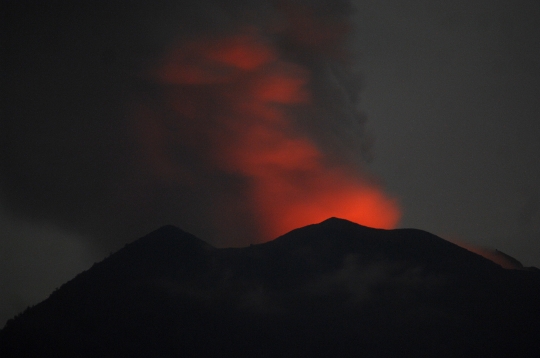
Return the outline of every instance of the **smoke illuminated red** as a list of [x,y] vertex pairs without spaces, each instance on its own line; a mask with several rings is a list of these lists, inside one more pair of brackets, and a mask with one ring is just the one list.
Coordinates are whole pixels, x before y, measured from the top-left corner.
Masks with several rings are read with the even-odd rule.
[[170,154],[170,147],[179,146],[196,151],[214,168],[246,179],[247,183],[245,190],[250,213],[265,240],[271,239],[292,229],[336,216],[372,227],[393,228],[401,216],[397,203],[357,171],[330,163],[330,158],[323,153],[312,140],[295,128],[290,109],[296,106],[311,106],[313,99],[309,90],[310,72],[299,64],[280,58],[278,50],[253,29],[241,34],[201,39],[177,45],[165,58],[153,75],[164,88],[165,103],[172,112],[171,119],[156,124],[156,114],[148,113],[140,117],[138,124],[141,138],[148,150],[150,160],[162,176],[183,182],[189,177]]

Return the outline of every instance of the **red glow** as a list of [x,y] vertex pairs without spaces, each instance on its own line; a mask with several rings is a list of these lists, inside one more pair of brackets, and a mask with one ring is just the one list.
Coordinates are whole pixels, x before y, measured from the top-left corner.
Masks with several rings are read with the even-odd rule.
[[326,170],[319,166],[303,177],[297,178],[292,178],[278,174],[270,175],[265,179],[260,180],[254,194],[255,200],[259,205],[262,216],[261,220],[264,224],[266,232],[272,237],[279,235],[298,227],[322,221],[333,216],[347,219],[368,226],[382,228],[394,228],[399,219],[400,213],[395,202],[387,198],[380,189],[349,177],[339,170]]
[[333,215],[372,227],[393,228],[400,218],[400,211],[395,201],[385,195],[381,188],[363,179],[357,172],[328,164],[325,156],[310,139],[297,133],[287,111],[288,107],[310,105],[311,95],[306,85],[310,79],[310,72],[297,64],[280,59],[277,51],[260,37],[253,34],[205,39],[181,44],[168,54],[163,63],[154,74],[160,83],[167,85],[166,102],[174,114],[174,131],[168,131],[165,125],[145,124],[142,118],[141,134],[151,156],[160,157],[150,159],[163,176],[183,174],[178,180],[183,181],[186,175],[182,170],[169,168],[175,166],[174,159],[161,157],[167,155],[166,146],[184,146],[198,152],[217,169],[246,178],[250,184],[246,189],[249,209],[265,240],[271,239],[292,229],[324,220]]

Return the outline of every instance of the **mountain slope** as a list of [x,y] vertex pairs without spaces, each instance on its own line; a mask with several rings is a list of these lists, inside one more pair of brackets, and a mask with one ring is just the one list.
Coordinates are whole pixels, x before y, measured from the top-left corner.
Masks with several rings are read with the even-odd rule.
[[537,338],[540,332],[540,273],[533,271],[505,270],[490,261],[426,232],[412,229],[386,230],[371,229],[344,220],[332,218],[319,224],[297,229],[273,241],[244,248],[217,249],[175,227],[166,226],[132,243],[61,287],[46,300],[10,321],[0,333],[0,352],[1,356],[148,356],[302,356],[357,355],[378,356],[427,354],[441,356],[485,355],[492,356],[534,356],[540,348]]

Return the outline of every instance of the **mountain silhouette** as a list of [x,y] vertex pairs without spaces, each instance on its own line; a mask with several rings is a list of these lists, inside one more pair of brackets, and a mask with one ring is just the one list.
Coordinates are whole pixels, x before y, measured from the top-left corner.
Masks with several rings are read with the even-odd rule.
[[0,333],[0,357],[113,357],[320,356],[472,356],[509,357],[537,356],[540,350],[540,274],[538,269],[507,270],[482,257],[424,231],[413,229],[382,230],[369,228],[342,219],[332,218],[321,223],[294,230],[272,241],[243,248],[216,248],[174,226],[165,226],[128,245],[60,287],[45,300],[9,321]]

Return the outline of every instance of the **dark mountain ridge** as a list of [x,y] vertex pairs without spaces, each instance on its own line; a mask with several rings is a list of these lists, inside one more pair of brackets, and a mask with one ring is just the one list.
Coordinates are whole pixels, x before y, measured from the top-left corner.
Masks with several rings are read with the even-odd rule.
[[478,355],[487,356],[535,356],[540,349],[540,275],[537,271],[507,270],[482,257],[424,231],[412,229],[384,230],[368,228],[333,217],[321,223],[294,230],[272,241],[243,248],[218,249],[173,226],[165,226],[130,244],[62,286],[47,299],[9,321],[0,333],[0,356],[222,356],[226,355],[245,356],[366,356],[425,355],[448,356]]

